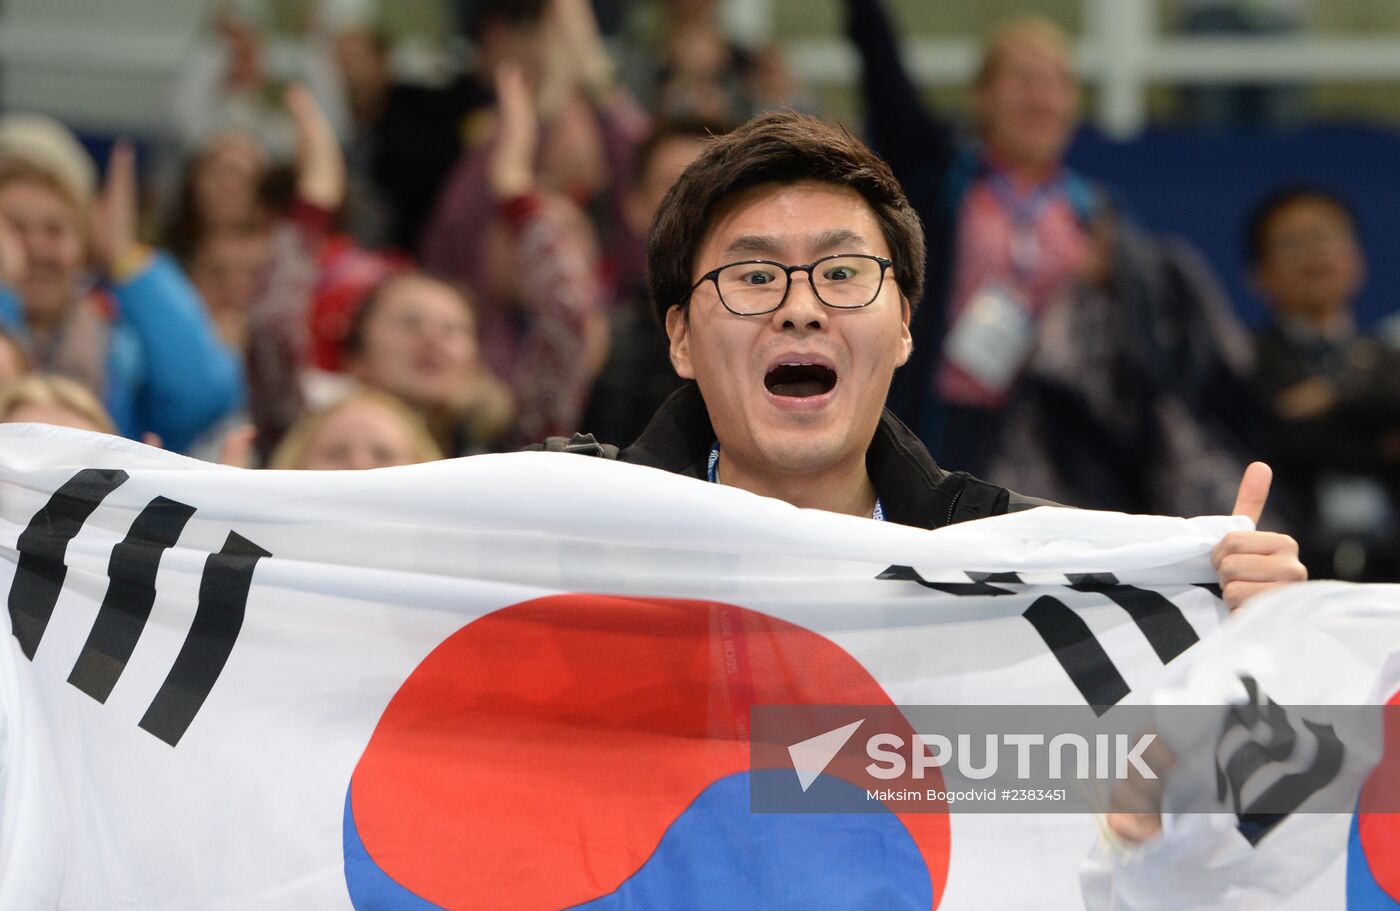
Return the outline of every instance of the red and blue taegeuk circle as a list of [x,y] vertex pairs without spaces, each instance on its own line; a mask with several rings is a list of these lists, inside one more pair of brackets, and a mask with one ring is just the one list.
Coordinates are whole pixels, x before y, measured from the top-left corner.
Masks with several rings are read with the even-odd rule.
[[1362,791],[1352,822],[1347,861],[1347,911],[1400,911],[1400,813],[1394,812],[1400,805],[1400,691],[1391,697],[1385,711],[1384,744],[1381,761],[1371,774]]
[[792,769],[749,771],[747,723],[751,705],[890,705],[887,694],[858,662],[828,638],[756,611],[719,603],[569,594],[536,599],[495,611],[464,626],[434,649],[405,680],[386,708],[351,778],[344,814],[345,875],[351,899],[359,911],[421,911],[425,909],[860,908],[935,908],[949,873],[949,818],[943,813],[750,813],[749,775],[793,774]]

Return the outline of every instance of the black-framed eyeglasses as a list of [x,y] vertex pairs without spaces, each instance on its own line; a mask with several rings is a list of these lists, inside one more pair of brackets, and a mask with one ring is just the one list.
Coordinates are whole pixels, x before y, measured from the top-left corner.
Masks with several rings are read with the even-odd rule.
[[767,260],[755,259],[726,264],[704,274],[690,289],[690,295],[708,280],[714,282],[722,304],[731,313],[741,316],[755,316],[774,312],[782,306],[790,289],[793,272],[806,272],[818,300],[826,306],[835,309],[859,309],[870,305],[879,296],[886,272],[893,264],[888,258],[867,254],[835,254],[801,265],[789,265]]

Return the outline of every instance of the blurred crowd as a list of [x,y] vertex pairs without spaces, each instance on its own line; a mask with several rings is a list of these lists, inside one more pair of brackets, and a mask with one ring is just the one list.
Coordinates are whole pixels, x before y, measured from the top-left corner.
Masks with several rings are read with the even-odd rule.
[[[581,430],[626,445],[679,383],[645,293],[645,242],[650,218],[674,179],[714,136],[769,108],[812,106],[776,48],[745,45],[724,32],[715,0],[653,0],[609,42],[589,0],[463,0],[456,8],[470,63],[429,83],[396,74],[387,40],[373,25],[307,22],[297,42],[272,53],[257,24],[221,5],[172,91],[170,131],[160,147],[174,166],[140,168],[132,146],[118,141],[101,167],[66,126],[35,112],[0,115],[0,419],[85,427],[248,468],[376,468],[513,448]],[[1081,113],[1068,36],[1047,20],[1008,19],[987,35],[963,123],[929,107],[900,59],[899,27],[881,0],[844,0],[846,32],[860,60],[864,122],[853,125],[891,165],[926,225],[929,289],[913,314],[914,358],[898,372],[889,404],[945,466],[1074,506],[1181,515],[1226,512],[1245,463],[1263,457],[1277,471],[1268,524],[1297,536],[1313,577],[1400,579],[1400,344],[1358,329],[1352,310],[1366,277],[1364,242],[1348,201],[1322,185],[1284,185],[1238,218],[1253,284],[1273,315],[1260,332],[1247,329],[1201,253],[1133,222],[1115,203],[1113,191],[1062,162]]]

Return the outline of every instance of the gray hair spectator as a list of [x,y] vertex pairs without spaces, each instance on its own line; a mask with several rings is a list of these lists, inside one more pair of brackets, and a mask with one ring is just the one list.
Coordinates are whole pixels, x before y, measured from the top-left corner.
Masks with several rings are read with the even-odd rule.
[[123,434],[135,438],[154,432],[171,448],[182,451],[238,404],[243,395],[241,371],[233,353],[220,341],[189,282],[171,259],[136,241],[137,197],[135,154],[129,145],[119,142],[112,152],[105,184],[95,197],[94,167],[85,150],[66,128],[52,119],[13,114],[0,120],[0,326],[17,335],[25,344],[36,369],[62,374],[82,383],[101,399]]

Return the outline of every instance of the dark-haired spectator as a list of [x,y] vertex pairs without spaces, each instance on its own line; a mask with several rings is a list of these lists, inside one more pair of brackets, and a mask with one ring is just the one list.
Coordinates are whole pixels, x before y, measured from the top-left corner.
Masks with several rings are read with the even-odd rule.
[[[178,260],[197,290],[224,343],[245,359],[249,340],[249,310],[264,286],[272,259],[274,224],[263,190],[273,162],[260,139],[251,134],[230,129],[210,138],[185,161],[172,207],[161,230],[162,243]],[[253,388],[251,406],[258,407],[258,390]]]
[[463,290],[446,281],[419,273],[405,273],[389,279],[367,297],[352,321],[346,338],[344,355],[349,374],[368,387],[390,393],[413,408],[443,451],[456,457],[499,448],[514,416],[510,392],[481,362],[474,308]]
[[628,235],[638,240],[615,248],[618,297],[609,314],[609,359],[593,385],[582,425],[602,439],[624,443],[634,441],[658,407],[681,383],[670,362],[666,335],[653,311],[645,284],[645,234],[662,199],[686,167],[700,155],[710,137],[727,132],[720,124],[697,120],[659,121],[638,149],[624,208]]
[[168,448],[183,451],[240,403],[243,395],[241,373],[233,353],[221,343],[192,286],[171,259],[136,242],[136,191],[135,152],[122,142],[114,150],[100,199],[95,199],[95,168],[68,129],[47,118],[13,114],[0,122],[0,233],[10,236],[0,244],[8,252],[0,262],[0,324],[22,337],[36,369],[65,375],[84,384],[103,401],[122,433],[135,439],[154,432]]
[[270,166],[268,153],[258,138],[246,132],[225,131],[206,140],[186,161],[177,189],[173,207],[164,225],[161,241],[181,262],[188,264],[195,256],[200,241],[210,232],[242,229],[265,222],[266,214],[260,195],[260,186]]
[[185,267],[225,344],[236,351],[245,351],[248,343],[248,311],[263,285],[270,259],[270,230],[264,222],[252,222],[205,231],[185,261]]
[[645,283],[645,246],[651,220],[664,195],[681,173],[701,152],[707,139],[727,132],[734,122],[699,118],[676,118],[657,120],[636,147],[626,172],[626,181],[621,198],[621,225],[610,247],[614,279],[620,298],[635,289],[641,290]]
[[1299,185],[1283,188],[1260,202],[1247,219],[1245,241],[1254,283],[1272,311],[1273,321],[1257,338],[1256,383],[1271,405],[1277,426],[1272,445],[1280,486],[1291,495],[1300,513],[1297,525],[1305,560],[1319,575],[1374,580],[1400,578],[1400,553],[1396,546],[1400,508],[1400,349],[1357,329],[1352,307],[1365,279],[1365,260],[1353,211],[1343,198],[1320,186]]
[[896,375],[890,405],[944,462],[975,473],[985,472],[998,447],[1004,408],[1033,349],[1041,312],[1076,280],[1089,252],[1088,224],[1097,202],[1093,188],[1063,165],[1063,155],[1076,125],[1079,89],[1072,69],[1068,37],[1050,21],[1031,17],[1008,20],[989,35],[973,84],[974,138],[961,137],[950,122],[927,108],[900,58],[898,41],[881,0],[847,0],[848,31],[863,61],[862,88],[874,147],[891,166],[927,227],[929,266],[925,304],[917,309],[911,328],[915,343],[910,363]]

